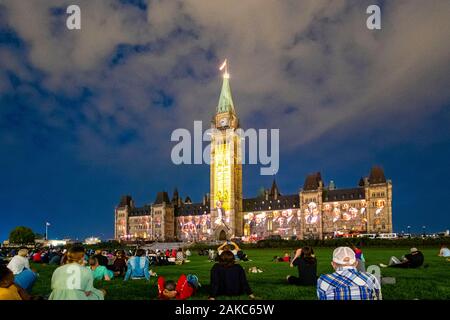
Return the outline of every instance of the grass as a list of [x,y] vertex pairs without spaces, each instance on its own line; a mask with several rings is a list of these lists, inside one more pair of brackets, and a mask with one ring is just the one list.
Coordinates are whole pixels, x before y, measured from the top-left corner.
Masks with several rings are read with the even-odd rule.
[[[383,300],[425,299],[450,299],[450,263],[445,258],[437,257],[437,249],[424,249],[425,262],[430,267],[415,269],[401,269],[381,268],[382,276],[396,277],[396,285],[382,285]],[[249,283],[255,294],[260,299],[278,300],[305,299],[316,300],[316,292],[314,287],[300,287],[288,285],[285,279],[288,274],[297,275],[297,269],[289,267],[288,263],[280,263],[270,262],[274,255],[281,255],[286,251],[282,249],[255,249],[246,251],[252,261],[240,262],[246,271],[251,267],[256,266],[264,271],[263,273],[247,273]],[[126,282],[118,278],[109,282],[103,281],[96,282],[95,287],[106,289],[107,293],[106,300],[149,300],[157,298],[156,278],[152,277],[150,281],[140,280],[131,280]],[[209,272],[213,264],[203,256],[198,256],[194,251],[189,263],[179,266],[174,265],[153,267],[153,270],[169,279],[176,281],[181,273],[198,275],[202,287],[192,299],[204,299],[208,298]],[[409,249],[403,248],[365,248],[364,253],[366,260],[366,267],[373,264],[386,263],[390,256],[402,256]],[[52,272],[56,267],[47,265],[33,265],[40,275],[33,289],[33,294],[42,295],[47,295],[51,292],[50,285]],[[318,260],[318,274],[333,272],[330,264],[332,248],[318,248],[315,253]],[[247,299],[247,295],[239,297],[233,297],[234,300]]]

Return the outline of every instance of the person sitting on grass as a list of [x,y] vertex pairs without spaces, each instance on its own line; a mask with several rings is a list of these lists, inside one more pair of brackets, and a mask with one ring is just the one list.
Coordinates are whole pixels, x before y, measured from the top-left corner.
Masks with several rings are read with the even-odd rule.
[[324,274],[320,276],[317,282],[317,295],[319,300],[381,300],[382,297],[380,284],[375,276],[369,273],[359,272],[356,268],[357,261],[354,251],[348,247],[338,247],[333,252],[332,265],[335,270],[333,274]]
[[112,270],[116,276],[121,276],[121,277],[125,275],[127,268],[127,262],[124,250],[120,250],[116,252],[116,255],[112,266]]
[[214,262],[216,260],[217,256],[216,251],[212,249],[209,249],[208,252],[208,259],[210,262]]
[[189,274],[187,276],[183,274],[178,279],[177,283],[171,280],[166,281],[164,277],[160,276],[157,281],[158,285],[158,295],[159,299],[164,300],[174,299],[179,300],[185,300],[189,298],[194,295],[200,285],[197,276]]
[[52,255],[49,261],[49,264],[52,265],[60,265],[62,257],[62,254],[59,249],[52,254]]
[[275,256],[274,255],[273,262],[290,262],[290,257],[289,253],[285,253],[283,257]]
[[94,279],[91,271],[84,267],[84,258],[85,252],[83,246],[74,246],[69,249],[67,255],[66,264],[57,268],[52,275],[51,284],[52,291],[49,297],[49,300],[103,300],[106,293],[105,290],[96,289],[93,284]]
[[232,252],[237,260],[246,261],[248,261],[248,257],[247,256],[239,247],[235,242],[231,241],[225,241],[217,250],[217,251],[219,255],[224,251],[228,250]]
[[447,245],[443,244],[442,243],[438,256],[443,257],[450,257],[450,249],[448,249]]
[[237,254],[240,249],[238,245],[234,242],[230,241],[225,241],[222,245],[218,247],[217,251],[220,256],[222,252],[225,251],[229,250],[230,251],[234,254],[235,258],[237,257]]
[[31,296],[21,287],[14,283],[14,274],[9,268],[4,265],[0,265],[0,300],[30,300]]
[[97,260],[100,266],[103,266],[107,267],[109,262],[108,263],[108,258],[104,255],[101,249],[97,249],[95,252],[94,256]]
[[30,293],[34,284],[37,279],[37,274],[31,270],[28,258],[27,257],[28,253],[27,249],[24,248],[19,250],[17,255],[14,256],[8,264],[7,267],[11,270],[14,275],[14,280],[17,285],[25,290]]
[[365,266],[365,259],[362,250],[354,245],[355,244],[349,244],[349,245],[355,253],[355,256],[358,263],[357,266],[357,270],[361,272],[365,272],[366,271]]
[[99,265],[99,263],[96,257],[94,256],[88,259],[89,266],[87,267],[92,273],[94,280],[101,280],[110,281],[114,276],[113,271],[109,270],[104,266]]
[[175,258],[176,256],[176,264],[183,264],[185,261],[184,255],[182,249],[183,248],[179,248],[176,253]]
[[150,276],[153,275],[151,270],[149,270],[149,259],[145,255],[145,251],[142,249],[137,249],[135,255],[128,260],[127,265],[127,271],[125,275],[124,282],[130,279],[141,279],[145,278],[146,280],[150,280]]
[[407,254],[400,259],[394,256],[391,257],[389,261],[388,265],[387,265],[380,263],[379,265],[382,267],[405,268],[417,268],[423,265],[424,261],[424,256],[422,252],[421,252],[416,248],[411,248],[409,254]]
[[40,250],[36,251],[32,256],[32,259],[34,263],[42,263],[42,254]]
[[299,276],[297,277],[290,275],[288,275],[286,279],[289,284],[301,285],[306,286],[312,286],[317,284],[317,261],[314,255],[314,252],[312,248],[306,246],[301,249],[300,254],[297,258],[291,262],[290,266],[292,267],[297,266]]
[[216,297],[221,295],[230,296],[238,296],[246,293],[251,299],[256,299],[248,283],[244,269],[239,264],[235,264],[235,258],[233,252],[226,250],[219,255],[219,262],[212,267],[210,274],[211,281],[210,282],[211,290],[209,299],[214,301]]

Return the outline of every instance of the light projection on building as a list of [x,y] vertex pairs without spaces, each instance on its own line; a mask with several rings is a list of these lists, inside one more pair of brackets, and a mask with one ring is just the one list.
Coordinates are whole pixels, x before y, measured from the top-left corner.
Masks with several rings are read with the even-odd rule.
[[179,227],[178,226],[179,234],[179,238],[184,241],[202,241],[206,240],[211,234],[211,218],[210,214],[203,214],[205,215],[200,215],[192,216],[194,215],[182,216],[178,217],[177,219]]
[[349,221],[356,220],[360,218],[365,219],[366,209],[367,205],[365,200],[360,200],[359,204],[357,203],[344,203],[334,202],[331,204],[326,202],[323,206],[323,212],[326,217],[332,217],[332,222],[335,223],[339,221]]
[[231,150],[230,146],[219,139],[215,147],[215,154],[214,167],[215,173],[214,188],[215,192],[214,197],[214,204],[220,202],[222,208],[226,211],[230,210],[231,206],[231,201],[230,197],[231,189],[231,168],[230,159],[232,159],[230,154]]
[[375,215],[378,216],[382,213],[384,208],[385,204],[384,200],[377,200],[376,202],[376,206],[377,208],[375,212]]
[[316,224],[319,220],[319,210],[317,204],[314,202],[310,202],[307,206],[304,211],[305,217],[305,223],[308,224]]
[[229,211],[225,211],[222,205],[221,201],[217,201],[216,204],[217,217],[214,222],[216,227],[219,226],[224,226],[228,231],[230,230],[230,226],[229,225],[231,220],[230,219],[230,213]]
[[298,235],[300,230],[299,210],[288,209],[288,210],[278,210],[266,212],[250,212],[244,215],[244,234],[250,241],[257,240],[267,237],[270,235],[278,235],[284,238],[289,238]]

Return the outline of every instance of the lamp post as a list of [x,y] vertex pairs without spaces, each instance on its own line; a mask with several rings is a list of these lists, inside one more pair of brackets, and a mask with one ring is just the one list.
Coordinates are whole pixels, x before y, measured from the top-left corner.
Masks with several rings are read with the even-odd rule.
[[411,238],[410,230],[411,226],[408,225],[407,228],[408,237]]
[[423,231],[423,235],[424,239],[426,237],[426,233],[425,229],[426,231],[426,226],[422,226]]

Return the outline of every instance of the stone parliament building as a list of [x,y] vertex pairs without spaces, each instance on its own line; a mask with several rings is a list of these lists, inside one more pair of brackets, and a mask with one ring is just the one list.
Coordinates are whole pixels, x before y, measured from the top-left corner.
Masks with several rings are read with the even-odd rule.
[[355,188],[337,189],[333,181],[325,185],[319,172],[311,174],[306,177],[302,188],[297,194],[283,195],[274,179],[271,188],[263,190],[254,198],[244,199],[242,193],[241,137],[235,132],[239,127],[239,120],[234,107],[229,81],[229,74],[225,71],[217,110],[212,120],[210,183],[210,193],[205,194],[201,202],[194,204],[188,196],[183,199],[175,188],[171,198],[166,191],[158,192],[153,203],[140,207],[136,206],[131,196],[123,196],[115,209],[115,240],[173,241],[204,241],[240,238],[245,241],[254,241],[275,236],[286,239],[321,239],[370,233],[391,233],[393,228],[392,221],[392,182],[386,178],[382,169],[377,166],[372,167],[367,177],[362,177]]

